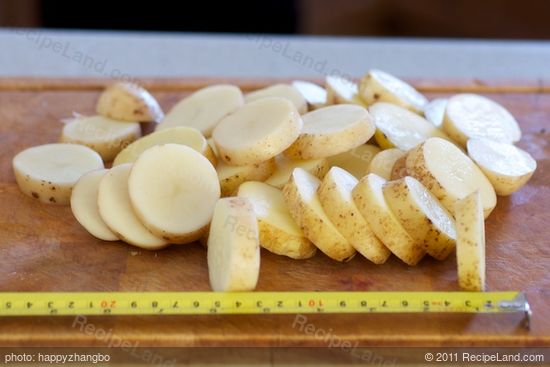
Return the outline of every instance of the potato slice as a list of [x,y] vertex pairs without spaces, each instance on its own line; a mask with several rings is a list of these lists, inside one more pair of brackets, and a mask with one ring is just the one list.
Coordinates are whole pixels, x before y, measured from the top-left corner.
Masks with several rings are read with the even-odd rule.
[[117,82],[106,88],[100,96],[96,106],[96,112],[100,115],[117,120],[136,122],[159,122],[164,116],[161,108],[153,96],[146,90],[137,84],[126,82]]
[[134,164],[128,182],[128,189],[133,208],[144,225],[155,235],[173,243],[180,244],[189,243],[198,239],[205,233],[212,217],[214,205],[220,197],[220,188],[216,170],[205,157],[191,148],[184,145],[172,144],[165,144],[152,147],[141,154]]
[[455,203],[478,189],[481,195],[485,216],[489,215],[496,205],[496,195],[492,185],[475,163],[455,145],[448,141],[438,138],[431,138],[409,152],[406,164],[407,172],[426,186],[441,202],[448,211],[453,212]]
[[420,116],[399,106],[388,103],[380,102],[369,107],[369,111],[376,127],[377,131],[375,135],[376,142],[384,149],[395,147],[405,151],[413,148],[427,139],[431,137],[440,137],[448,140],[449,138],[440,130],[431,123]]
[[77,220],[92,236],[105,241],[115,241],[119,239],[109,228],[102,219],[100,215],[97,202],[98,196],[99,183],[108,171],[105,169],[99,169],[87,173],[80,178],[74,187],[72,191],[70,202],[71,209],[73,214]]
[[385,72],[378,70],[370,70],[366,76],[361,81],[359,87],[359,93],[362,99],[369,105],[379,102],[386,102],[400,106],[416,113],[422,113],[424,107],[428,102],[427,98],[407,83]]
[[104,161],[111,161],[125,147],[137,139],[141,136],[141,130],[138,122],[128,122],[115,120],[101,116],[94,116],[86,117],[84,116],[73,119],[63,127],[61,138],[61,142],[79,144],[85,145],[98,152]]
[[248,103],[262,99],[268,97],[277,97],[284,98],[290,101],[295,107],[297,111],[301,114],[306,113],[308,109],[307,106],[307,102],[303,95],[294,87],[292,85],[284,84],[277,84],[258,90],[254,91],[245,95],[244,99],[246,103]]
[[26,195],[38,200],[43,203],[66,205],[70,203],[71,190],[81,176],[90,171],[104,168],[103,162],[99,154],[86,146],[74,144],[47,144],[26,149],[16,155],[13,159],[12,164],[16,181],[21,191]]
[[214,141],[213,138],[209,138],[208,137],[207,142],[211,149],[213,153],[213,154],[216,158],[216,160],[219,156],[218,152]]
[[113,166],[125,163],[132,163],[146,150],[154,146],[158,145],[171,143],[184,145],[188,146],[203,155],[215,165],[217,160],[210,146],[202,134],[196,129],[188,127],[176,127],[154,132],[139,139],[129,145],[117,155],[113,162]]
[[374,233],[391,252],[407,264],[412,266],[417,264],[421,260],[425,253],[420,243],[414,240],[403,227],[395,215],[389,207],[384,197],[383,190],[383,186],[387,181],[375,174],[369,174],[360,180],[352,191],[352,197],[359,211],[367,222]]
[[237,196],[246,198],[250,200],[253,206],[258,222],[260,243],[262,247],[273,253],[290,257],[296,259],[306,259],[315,255],[317,248],[307,239],[302,231],[292,218],[285,204],[282,192],[278,189],[261,182],[250,181],[243,183],[239,188]]
[[390,180],[397,180],[402,178],[408,176],[408,173],[406,168],[407,152],[405,152],[405,154],[395,161],[391,170]]
[[252,205],[248,199],[240,197],[221,198],[215,205],[208,238],[207,253],[208,268],[210,284],[213,291],[250,291],[255,289],[258,280],[260,268],[260,250],[257,220]]
[[311,110],[323,107],[327,104],[327,91],[323,88],[313,83],[305,81],[296,80],[292,82],[292,86],[300,92],[307,102],[310,110]]
[[407,154],[403,151],[396,148],[393,148],[384,150],[375,155],[369,165],[368,173],[373,173],[387,180],[390,180],[392,173],[393,168],[396,162],[401,158]]
[[467,143],[468,154],[477,164],[489,180],[493,186],[497,195],[507,196],[520,189],[531,177],[536,169],[537,164],[530,154],[510,144],[505,143],[501,143],[487,139],[470,139]]
[[325,80],[325,87],[327,91],[327,104],[355,104],[360,105],[364,107],[365,105],[364,101],[360,97],[358,93],[358,87],[356,83],[348,79],[342,77],[336,76],[327,76]]
[[387,260],[391,253],[376,236],[366,221],[358,210],[354,202],[351,194],[358,181],[355,177],[346,171],[338,167],[332,167],[325,176],[318,189],[318,195],[323,209],[329,219],[348,242],[360,253],[365,257],[376,264],[382,264]]
[[310,159],[327,157],[339,154],[350,150],[365,143],[373,136],[375,128],[367,111],[364,107],[348,104],[344,104],[325,107],[308,113],[302,116],[303,120],[303,129],[297,140],[285,151],[285,155],[293,159]]
[[[380,148],[370,144],[363,144],[346,152],[333,156],[327,158],[330,167],[339,167],[350,173],[358,179],[360,179],[367,174],[370,163],[374,157],[376,155],[380,152]],[[324,177],[318,177],[321,179]]]
[[425,251],[433,257],[439,260],[444,260],[455,249],[456,237],[456,230],[454,221],[451,214],[444,208],[433,194],[418,181],[412,177],[408,176],[401,179],[388,182],[383,187],[384,197],[388,205],[405,229],[417,243],[423,243]]
[[156,131],[180,126],[184,126],[194,128],[198,130],[206,137],[210,137],[215,127],[223,118],[239,109],[244,103],[242,92],[238,87],[231,85],[214,85],[200,89],[177,103],[166,115],[160,124],[156,126]]
[[338,261],[346,261],[351,259],[355,255],[356,251],[331,222],[325,213],[322,207],[317,194],[317,190],[320,184],[319,179],[300,168],[295,168],[288,183],[283,188],[284,201],[289,210],[292,217],[303,230],[305,235],[309,239],[323,252],[328,256]]
[[289,147],[298,137],[302,129],[303,123],[298,112],[294,106],[288,99],[278,97],[260,98],[246,104],[239,110],[223,119],[213,132],[214,141],[221,159],[230,165],[253,165],[271,159]]
[[460,288],[466,291],[485,291],[485,232],[482,200],[479,192],[475,191],[458,201],[455,206],[455,211],[457,235],[456,251],[457,259],[458,280]]
[[471,138],[486,138],[505,143],[513,143],[519,141],[521,137],[521,132],[517,122],[513,116],[501,105],[483,96],[474,94],[458,94],[449,99],[446,107],[444,119],[442,126],[444,131],[454,140],[461,144],[462,146],[466,146],[467,140]]
[[427,120],[437,127],[441,127],[444,119],[445,111],[447,105],[448,99],[444,98],[437,98],[427,103],[424,107],[424,115]]
[[265,180],[265,183],[278,188],[282,188],[289,180],[294,168],[300,167],[301,168],[312,174],[320,179],[322,179],[330,167],[327,159],[323,158],[307,160],[293,160],[283,155],[278,155],[275,159],[276,168],[273,174]]
[[250,181],[263,181],[272,175],[275,170],[276,165],[275,163],[275,159],[271,159],[261,163],[248,166],[232,166],[222,162],[217,165],[216,169],[220,183],[222,197],[235,195],[239,187],[243,182]]

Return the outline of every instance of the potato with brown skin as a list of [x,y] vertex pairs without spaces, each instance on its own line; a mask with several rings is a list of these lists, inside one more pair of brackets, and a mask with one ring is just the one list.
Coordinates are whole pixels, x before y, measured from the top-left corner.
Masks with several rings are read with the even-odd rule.
[[403,156],[396,160],[391,170],[391,174],[390,176],[391,180],[397,180],[401,178],[406,177],[408,174],[406,166],[407,154],[406,152]]

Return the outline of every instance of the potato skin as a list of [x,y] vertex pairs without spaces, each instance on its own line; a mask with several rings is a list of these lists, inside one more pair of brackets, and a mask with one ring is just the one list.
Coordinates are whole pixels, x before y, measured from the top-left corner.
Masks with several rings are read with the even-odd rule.
[[390,176],[391,180],[397,180],[404,177],[408,176],[407,168],[406,167],[407,153],[404,153],[406,154],[397,160],[396,160],[392,168]]
[[241,166],[242,170],[228,177],[222,178],[220,176],[220,184],[222,197],[232,196],[236,194],[238,188],[243,182],[250,181],[263,181],[271,175],[275,169],[275,163],[274,159],[270,159],[270,160],[249,166]]
[[294,236],[260,219],[258,221],[260,243],[262,247],[273,253],[289,257],[295,259],[307,259],[312,257],[316,254],[317,249],[307,238],[303,237]]

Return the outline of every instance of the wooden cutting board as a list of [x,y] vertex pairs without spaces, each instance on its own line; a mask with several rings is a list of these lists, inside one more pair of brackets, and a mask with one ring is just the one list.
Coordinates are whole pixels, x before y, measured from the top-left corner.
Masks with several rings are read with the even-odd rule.
[[[520,324],[522,315],[454,315],[450,314],[382,315],[307,315],[309,329],[300,328],[292,315],[101,317],[87,317],[96,329],[111,330],[112,336],[145,346],[327,346],[327,338],[317,338],[311,330],[322,330],[338,338],[363,346],[430,345],[550,345],[550,120],[550,89],[541,85],[493,84],[476,81],[439,82],[420,80],[415,84],[430,97],[443,96],[462,91],[471,91],[485,94],[506,106],[519,120],[524,135],[519,145],[530,152],[538,161],[538,170],[526,187],[509,197],[499,197],[498,206],[487,221],[487,281],[489,290],[522,290],[526,292],[533,311],[531,331],[525,331]],[[74,113],[93,114],[97,95],[108,82],[104,80],[52,79],[0,79],[0,278],[0,291],[188,291],[209,290],[205,249],[199,245],[175,246],[156,252],[148,252],[120,243],[108,243],[94,239],[75,221],[68,207],[41,204],[19,193],[11,168],[11,157],[26,147],[58,141],[62,125],[59,120]],[[320,253],[310,260],[296,261],[263,251],[258,290],[269,291],[328,290],[334,291],[427,290],[457,291],[456,264],[454,257],[440,263],[426,256],[417,267],[409,267],[393,257],[384,265],[374,265],[360,256],[345,264],[333,261]],[[50,345],[81,346],[108,344],[106,340],[73,326],[73,317],[3,318],[0,323],[0,346]],[[186,79],[172,80],[143,80],[166,110],[192,90],[213,83],[234,82],[247,91],[275,81],[271,80]]]

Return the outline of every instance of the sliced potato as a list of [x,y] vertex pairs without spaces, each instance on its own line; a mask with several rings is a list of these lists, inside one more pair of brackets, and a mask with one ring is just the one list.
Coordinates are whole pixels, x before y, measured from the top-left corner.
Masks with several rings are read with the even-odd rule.
[[250,200],[253,206],[258,222],[260,242],[261,246],[269,251],[279,255],[283,255],[296,259],[306,259],[315,255],[317,249],[305,236],[303,232],[297,224],[293,220],[285,204],[282,192],[278,189],[261,182],[250,181],[244,183],[239,187],[238,196],[246,198]]
[[26,149],[14,156],[12,163],[16,181],[21,191],[28,196],[38,200],[43,203],[66,205],[70,203],[71,190],[81,176],[90,171],[104,168],[103,162],[99,154],[86,146],[74,144],[47,144]]
[[305,81],[295,80],[297,81],[293,81],[292,86],[300,92],[307,102],[310,110],[319,108],[324,107],[327,103],[327,91],[323,88],[313,83]]
[[356,83],[348,79],[342,77],[336,76],[327,76],[325,82],[325,87],[327,91],[327,104],[357,104],[365,107],[365,103],[361,99],[358,93],[358,87]]
[[63,128],[61,138],[61,142],[79,144],[85,145],[98,152],[104,161],[111,161],[123,149],[141,136],[141,130],[138,122],[117,121],[103,116],[83,116],[71,120]]
[[294,87],[292,85],[284,84],[277,84],[258,90],[254,91],[250,93],[246,94],[244,98],[246,103],[252,102],[261,99],[268,97],[277,97],[284,98],[290,101],[295,107],[297,111],[301,114],[306,113],[308,109],[307,106],[307,102],[303,95]]
[[216,163],[216,158],[210,146],[202,134],[196,129],[188,127],[176,127],[154,132],[139,139],[129,145],[117,155],[113,162],[113,166],[125,163],[132,163],[146,150],[154,146],[158,145],[171,143],[184,145],[188,146],[206,157],[214,166]]
[[382,151],[375,155],[369,165],[368,173],[373,173],[387,180],[390,180],[395,163],[401,158],[407,154],[403,151],[396,148],[390,148]]
[[328,256],[338,261],[346,261],[351,259],[355,254],[355,250],[336,228],[329,219],[321,206],[317,192],[320,183],[319,179],[300,168],[295,168],[288,183],[283,188],[284,201],[289,210],[292,217],[303,230],[305,235],[309,239],[323,252]]
[[459,94],[449,98],[445,111],[444,121],[442,125],[443,129],[451,138],[459,143],[463,146],[466,146],[467,140],[473,138],[486,138],[505,143],[513,143],[519,141],[521,137],[521,132],[517,122],[513,116],[501,105],[483,96],[474,94]]
[[455,211],[457,235],[456,251],[457,259],[458,280],[460,288],[466,291],[485,291],[485,232],[482,199],[478,191],[469,194],[464,198],[458,201],[455,206]]
[[361,81],[359,87],[359,93],[362,99],[369,105],[379,102],[386,102],[397,105],[417,113],[422,113],[424,107],[428,102],[427,98],[407,83],[385,72],[378,70],[370,70],[366,76]]
[[189,243],[198,239],[205,233],[210,222],[215,204],[220,197],[220,187],[216,171],[212,165],[205,157],[188,146],[176,144],[156,145],[142,153],[134,163],[128,182],[128,189],[131,202],[136,214],[151,233],[172,243],[181,244]]
[[370,144],[363,144],[343,153],[333,156],[327,158],[330,167],[336,166],[341,168],[350,173],[358,179],[360,179],[367,174],[370,163],[376,154],[380,153],[380,148]]
[[106,88],[100,96],[96,106],[96,112],[100,115],[117,120],[136,122],[159,122],[164,116],[161,108],[153,96],[146,90],[137,84],[126,82],[117,82]]
[[219,156],[216,146],[214,142],[213,138],[209,138],[208,137],[207,142],[211,149],[213,153],[213,154],[216,158],[216,160]]
[[275,159],[271,159],[261,163],[248,166],[232,166],[222,162],[217,165],[216,169],[220,183],[222,197],[235,195],[239,187],[243,182],[250,181],[263,181],[272,175],[275,170],[276,165],[275,163]]
[[352,191],[352,197],[359,211],[367,222],[374,233],[391,252],[407,264],[412,266],[417,264],[421,260],[425,253],[420,243],[414,240],[410,234],[405,230],[398,219],[388,205],[384,197],[383,190],[383,186],[387,181],[375,174],[369,174],[360,180]]
[[215,205],[208,238],[207,252],[208,268],[210,284],[213,291],[250,291],[255,288],[258,280],[260,268],[260,252],[258,228],[256,217],[251,203],[248,199],[240,197],[221,198]]
[[323,158],[307,160],[293,160],[288,158],[283,155],[278,155],[275,159],[276,168],[273,174],[265,180],[265,183],[278,188],[282,188],[289,180],[294,168],[298,167],[302,168],[320,179],[322,179],[330,167],[327,159]]
[[424,115],[426,119],[437,127],[440,127],[442,124],[444,119],[445,111],[447,105],[448,99],[444,98],[437,98],[427,103],[424,107]]
[[99,186],[97,200],[98,210],[101,218],[114,234],[126,243],[142,248],[150,250],[154,250],[166,247],[168,245],[168,241],[152,234],[145,228],[135,214],[128,193],[128,179],[132,165],[130,164],[123,164],[109,170],[101,180]]
[[184,126],[194,128],[198,130],[206,137],[210,137],[214,128],[223,118],[239,109],[244,103],[242,92],[238,87],[231,85],[213,85],[198,90],[180,101],[168,112],[160,124],[156,128],[157,131],[180,126]]
[[408,173],[406,167],[407,153],[405,153],[405,154],[395,161],[395,162],[391,170],[390,180],[397,180],[404,177],[408,176]]
[[409,152],[407,159],[406,166],[408,174],[416,178],[428,188],[441,202],[448,211],[453,212],[455,203],[475,191],[479,190],[484,208],[485,218],[489,215],[496,205],[496,195],[492,185],[483,173],[473,161],[456,146],[451,142],[438,138],[431,138]]
[[323,209],[329,219],[349,243],[360,253],[371,261],[377,264],[382,264],[387,260],[391,253],[385,246],[376,236],[366,221],[358,210],[354,202],[351,194],[358,181],[355,177],[348,172],[338,167],[332,167],[325,176],[318,189],[318,195]]
[[396,105],[388,103],[380,102],[369,107],[369,112],[373,120],[377,130],[375,136],[376,141],[383,149],[395,147],[405,151],[413,148],[427,139],[431,137],[439,137],[450,140],[445,133],[438,129],[431,123],[420,116],[406,109]]
[[530,179],[537,167],[537,163],[530,154],[525,151],[510,144],[502,143],[487,139],[470,139],[467,143],[468,154],[477,164],[489,180],[493,186],[497,195],[507,196],[520,189]]
[[213,133],[213,137],[220,158],[229,165],[249,165],[261,163],[274,157],[289,147],[298,137],[302,129],[303,123],[298,112],[294,106],[288,99],[277,97],[268,97],[247,103],[236,112],[226,117],[218,124]]
[[374,133],[374,126],[366,109],[360,106],[348,104],[343,104],[321,108],[303,115],[303,128],[301,133],[297,140],[285,151],[285,155],[293,159],[311,159],[328,157],[348,151],[368,141]]
[[98,169],[84,174],[78,181],[74,187],[71,194],[70,204],[72,212],[77,220],[90,234],[99,239],[106,241],[115,241],[119,239],[109,228],[102,219],[100,215],[97,202],[99,185],[101,180],[109,170],[104,169]]
[[388,205],[405,229],[417,243],[423,243],[425,251],[433,257],[439,260],[444,260],[450,253],[454,251],[456,240],[456,230],[454,221],[451,214],[442,206],[435,196],[417,180],[412,177],[408,176],[397,180],[388,182],[383,187],[384,197]]

